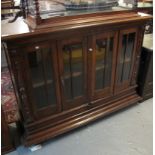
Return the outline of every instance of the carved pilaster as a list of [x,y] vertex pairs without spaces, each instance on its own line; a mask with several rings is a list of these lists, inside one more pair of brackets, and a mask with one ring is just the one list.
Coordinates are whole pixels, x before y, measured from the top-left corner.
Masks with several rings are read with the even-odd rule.
[[26,94],[26,84],[25,82],[27,81],[25,76],[23,70],[26,70],[24,63],[24,56],[20,54],[18,54],[16,50],[11,50],[10,52],[10,56],[12,56],[11,62],[14,76],[15,78],[18,94],[19,99],[21,103],[20,104],[21,108],[22,106],[21,110],[24,109],[22,113],[23,113],[23,117],[25,120],[25,122],[31,122],[32,120],[31,113],[30,115],[30,110],[28,102],[29,102],[28,97]]

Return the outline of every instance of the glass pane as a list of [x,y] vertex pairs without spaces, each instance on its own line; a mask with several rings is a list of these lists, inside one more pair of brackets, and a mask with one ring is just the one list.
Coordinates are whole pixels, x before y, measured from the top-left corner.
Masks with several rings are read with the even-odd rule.
[[124,81],[129,79],[130,71],[132,63],[132,56],[134,48],[135,37],[135,33],[131,33],[129,34],[123,35],[122,46],[120,57],[118,69],[118,82],[120,83]]
[[56,96],[54,80],[53,74],[52,57],[51,49],[46,48],[44,49],[43,49],[29,53],[28,52],[28,56],[30,71],[31,77],[33,90],[33,94],[35,99],[37,108],[40,108],[45,107],[51,105],[55,106],[56,104]]
[[118,81],[119,83],[122,82],[122,77],[123,69],[124,59],[126,50],[127,40],[127,35],[125,35],[127,34],[123,35],[122,44],[120,56],[119,60],[118,69]]
[[68,100],[70,100],[83,95],[84,93],[84,88],[83,68],[83,57],[82,44],[78,43],[77,44],[69,45],[65,45],[63,48],[64,73],[64,87],[65,95]]
[[131,65],[132,61],[132,56],[134,48],[135,37],[135,33],[130,33],[128,36],[128,41],[127,45],[126,50],[124,61],[123,75],[122,80],[125,81],[123,80],[128,80],[129,78],[131,66],[132,64]]
[[112,59],[113,43],[113,38],[108,38],[110,39],[100,39],[96,40],[96,80],[95,85],[96,89],[102,89],[106,87],[110,86],[111,80],[111,75],[112,63]]

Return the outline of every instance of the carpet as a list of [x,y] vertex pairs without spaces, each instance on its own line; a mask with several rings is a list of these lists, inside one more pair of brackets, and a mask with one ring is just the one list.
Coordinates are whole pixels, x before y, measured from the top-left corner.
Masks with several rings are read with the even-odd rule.
[[9,71],[7,67],[1,69],[1,100],[2,108],[4,112],[6,121],[8,122],[6,123],[11,123],[15,122],[19,120],[19,114],[18,107],[14,91],[10,75]]

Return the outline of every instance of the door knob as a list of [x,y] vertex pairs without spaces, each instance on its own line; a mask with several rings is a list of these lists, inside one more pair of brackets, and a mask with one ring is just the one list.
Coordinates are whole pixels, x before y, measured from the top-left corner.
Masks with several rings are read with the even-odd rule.
[[88,51],[91,52],[94,50],[91,48],[89,48]]
[[39,46],[35,46],[36,51],[37,50],[41,48]]

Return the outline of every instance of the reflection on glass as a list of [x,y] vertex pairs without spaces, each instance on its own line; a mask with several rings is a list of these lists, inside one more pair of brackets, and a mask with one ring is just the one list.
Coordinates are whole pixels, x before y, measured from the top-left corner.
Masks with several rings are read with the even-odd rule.
[[126,35],[128,34],[123,35],[122,46],[120,57],[118,69],[118,82],[120,83],[124,81],[129,79],[130,72],[131,68],[132,60],[132,55],[134,50],[135,34],[136,33],[129,33],[131,34]]
[[83,95],[84,94],[83,71],[83,57],[82,44],[73,44],[71,45],[66,45],[63,47],[64,71],[64,77],[63,75],[64,81],[64,87],[65,95],[68,100],[71,100],[75,98]]
[[121,49],[120,58],[119,57],[120,61],[119,59],[118,70],[118,82],[120,83],[122,80],[123,66],[124,61],[124,57],[126,49],[127,41],[127,35],[123,35],[122,45]]
[[95,88],[98,89],[102,89],[106,87],[110,86],[111,78],[112,61],[113,42],[113,38],[111,37],[112,38],[104,39],[100,39],[96,40],[96,80],[95,84],[96,82]]
[[134,45],[135,37],[135,33],[130,33],[128,37],[128,44],[126,50],[125,58],[124,63],[124,67],[123,71],[124,69],[122,80],[125,81],[123,80],[128,80],[129,79],[129,75],[131,67],[132,53],[133,55]]
[[51,49],[43,49],[36,51],[29,53],[28,52],[28,56],[30,71],[32,81],[33,93],[35,98],[36,104],[37,107],[40,108],[45,107],[51,105],[55,105],[56,103],[56,98],[54,81],[53,72],[52,60],[52,56]]

